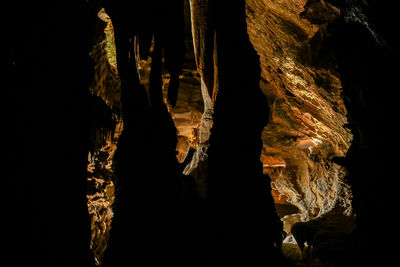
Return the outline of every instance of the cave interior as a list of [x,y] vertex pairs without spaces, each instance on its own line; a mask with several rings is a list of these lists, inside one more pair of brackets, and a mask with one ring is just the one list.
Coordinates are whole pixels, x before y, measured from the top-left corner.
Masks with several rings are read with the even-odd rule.
[[394,229],[397,200],[397,148],[398,50],[396,9],[376,0],[196,0],[144,1],[79,0],[54,2],[7,3],[4,28],[6,96],[4,100],[6,166],[4,190],[4,234],[5,254],[12,266],[230,266],[394,266],[397,261],[398,230]]

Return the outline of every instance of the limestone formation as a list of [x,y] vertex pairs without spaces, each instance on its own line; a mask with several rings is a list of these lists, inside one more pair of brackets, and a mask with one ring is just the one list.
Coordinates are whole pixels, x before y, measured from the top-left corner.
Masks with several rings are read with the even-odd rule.
[[289,1],[260,1],[246,0],[247,26],[250,38],[261,60],[261,78],[260,85],[263,91],[267,95],[271,112],[270,119],[263,132],[262,137],[264,145],[262,160],[265,173],[270,174],[275,201],[290,203],[298,207],[303,217],[310,218],[324,214],[337,205],[347,207],[351,213],[351,189],[345,179],[346,171],[344,167],[332,162],[333,157],[344,157],[351,143],[352,136],[347,126],[347,111],[341,95],[342,86],[332,58],[327,54],[318,54],[322,42],[320,36],[326,26],[319,24],[315,26],[316,15],[325,18],[325,24],[333,19],[339,13],[338,9],[323,1],[312,1],[306,6],[307,0]]
[[[5,256],[2,260],[12,266],[131,266],[166,265],[181,266],[238,265],[289,266],[287,260],[299,266],[393,266],[398,260],[394,241],[399,240],[393,219],[398,201],[398,188],[395,184],[398,163],[395,154],[398,149],[397,135],[399,42],[397,36],[398,9],[393,5],[376,0],[174,0],[164,1],[86,0],[48,3],[41,1],[4,1],[3,97],[2,125],[6,136],[3,146],[4,155],[3,204],[4,224],[2,238]],[[303,253],[301,257],[294,241]]]
[[206,195],[205,183],[206,183],[208,153],[210,133],[213,123],[214,101],[217,90],[218,73],[216,63],[216,44],[215,40],[216,36],[215,26],[215,3],[212,1],[206,1],[190,0],[191,20],[194,52],[197,68],[201,78],[201,91],[204,105],[203,112],[199,128],[199,143],[193,156],[192,160],[187,166],[184,171],[184,175],[190,175],[193,171],[200,188],[203,196]]
[[113,161],[114,154],[117,148],[117,143],[123,129],[123,124],[120,112],[121,84],[116,64],[113,26],[111,20],[102,8],[97,14],[98,18],[97,23],[98,24],[96,36],[99,36],[91,51],[90,55],[94,62],[94,75],[93,80],[89,88],[90,93],[91,113],[92,120],[89,149],[87,174],[88,182],[88,208],[91,219],[91,249],[93,253],[97,264],[101,265],[102,258],[106,249],[112,222],[113,212],[112,208],[115,198],[115,179]]

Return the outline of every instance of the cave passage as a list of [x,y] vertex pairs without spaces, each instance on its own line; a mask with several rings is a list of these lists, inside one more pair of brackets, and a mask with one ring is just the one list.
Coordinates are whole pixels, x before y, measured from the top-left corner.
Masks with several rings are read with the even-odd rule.
[[[344,155],[345,151],[332,152],[332,147],[322,144],[336,140],[325,140],[310,133],[288,138],[285,148],[276,140],[282,132],[272,121],[281,114],[269,114],[273,101],[268,104],[260,89],[263,85],[257,73],[262,73],[259,61],[247,33],[253,22],[248,14],[232,13],[247,20],[234,27],[242,28],[243,36],[237,32],[228,34],[231,27],[225,26],[214,17],[218,8],[217,4],[192,1],[187,1],[180,7],[183,12],[182,25],[184,57],[180,63],[182,69],[167,67],[168,58],[163,55],[168,53],[168,47],[156,33],[139,33],[129,38],[125,53],[132,62],[130,71],[137,74],[136,90],[143,90],[141,99],[145,105],[133,116],[147,116],[145,109],[158,116],[156,110],[165,105],[173,120],[177,135],[176,156],[178,161],[175,175],[179,176],[178,186],[182,197],[176,201],[184,201],[185,209],[203,209],[205,213],[190,212],[191,223],[201,220],[205,226],[210,223],[208,217],[219,218],[210,225],[212,231],[220,233],[232,231],[226,225],[231,224],[234,230],[240,227],[223,220],[236,221],[244,228],[245,223],[237,218],[247,218],[248,222],[260,221],[260,227],[270,226],[265,234],[273,238],[272,244],[279,248],[284,240],[285,247],[297,244],[290,231],[293,224],[317,218],[329,212],[337,214],[336,210],[339,206],[344,207],[341,212],[350,215],[351,205],[347,196],[340,195],[343,189],[335,184],[343,182],[343,170],[331,164],[329,155],[333,153]],[[116,195],[117,201],[121,197],[118,193],[119,188],[135,186],[154,187],[151,182],[144,184],[118,184],[122,174],[118,161],[124,160],[116,146],[123,144],[126,133],[121,134],[124,113],[115,115],[118,119],[111,123],[111,134],[97,140],[89,168],[90,173],[89,181],[96,187],[91,194],[89,206],[92,216],[92,248],[99,263],[104,255],[113,224],[118,226],[118,218],[112,223],[114,214],[121,206],[113,205]],[[121,109],[120,97],[105,92],[124,85],[124,75],[118,75],[126,70],[117,69],[118,41],[116,47],[112,20],[104,8],[97,15],[106,23],[104,39],[92,54],[98,63],[99,81],[90,89],[112,107],[107,117],[116,109]],[[215,243],[215,247],[225,247],[235,244],[227,251],[238,256],[247,250],[256,251],[254,247],[241,248],[231,241],[224,243]],[[270,223],[266,217],[250,219],[253,206],[260,206],[261,210],[254,213],[274,214]],[[309,191],[319,194],[328,192],[330,187],[338,187],[330,200],[324,196],[306,195]],[[304,181],[316,179],[325,183],[324,187],[315,189],[309,182],[304,185]],[[230,156],[225,164],[223,158],[213,159],[215,148],[222,155],[235,155],[234,160]],[[225,42],[236,43],[235,49],[229,55],[227,48],[219,49]],[[264,236],[262,231],[252,234],[261,240],[255,243],[258,250],[268,250],[259,245]],[[304,131],[294,120],[291,126],[284,131]],[[239,49],[245,55],[243,59],[237,56],[233,57],[235,61],[225,65]],[[235,64],[244,65],[247,71],[231,69]],[[220,111],[214,114],[214,107],[221,101],[235,105],[219,104]],[[108,84],[103,83],[104,72],[113,83]],[[243,126],[232,131],[230,126],[245,122]],[[269,175],[270,179],[260,173],[260,159],[263,165],[263,172]],[[225,165],[242,166],[238,168],[220,168]],[[101,135],[108,126],[98,126]],[[252,181],[245,177],[257,176],[256,171],[260,177]],[[222,126],[214,125],[221,115]],[[317,101],[327,101],[320,95],[316,95]],[[248,133],[262,133],[262,139]],[[174,91],[172,101],[169,93],[171,86]],[[271,206],[271,193],[274,198],[275,207]],[[203,242],[192,236],[191,242]],[[256,195],[264,199],[251,200]],[[222,87],[230,88],[219,94]],[[313,110],[306,110],[311,118]],[[326,123],[319,127],[333,127]],[[154,124],[147,124],[150,129],[155,128]],[[131,169],[135,162],[126,164]],[[153,136],[159,141],[158,132]],[[229,40],[231,34],[237,39]],[[254,140],[253,149],[249,140]],[[263,200],[265,204],[254,204]],[[244,193],[243,186],[249,187]],[[116,237],[111,237],[110,245]],[[277,98],[270,93],[271,99]],[[145,151],[152,145],[146,145]],[[237,140],[244,140],[243,145]],[[270,138],[276,139],[271,143]],[[272,191],[269,185],[271,180]]]
[[91,0],[54,3],[9,3],[5,9],[5,100],[12,105],[4,110],[6,167],[11,169],[4,177],[4,262],[11,262],[10,266],[226,266],[393,266],[397,261],[393,240],[398,240],[394,216],[398,199],[394,182],[397,157],[390,156],[397,150],[396,133],[397,70],[391,63],[398,62],[398,43],[393,34],[397,10],[374,0],[236,0],[209,0],[133,1]]
[[[177,4],[179,12],[173,14],[167,7],[152,9],[151,5],[142,4],[132,7],[151,15],[142,20],[152,21],[144,27],[127,20],[129,7],[108,5],[102,13],[109,25],[113,21],[116,39],[116,56],[119,66],[114,65],[114,71],[121,79],[121,124],[143,125],[141,135],[135,130],[124,130],[118,142],[116,158],[108,157],[108,166],[113,166],[109,181],[117,180],[115,197],[127,203],[134,199],[123,195],[122,190],[134,191],[133,187],[142,188],[135,198],[138,203],[158,191],[149,201],[150,214],[145,214],[150,218],[158,218],[157,213],[163,213],[168,222],[157,235],[169,239],[161,233],[168,228],[193,233],[179,240],[190,244],[180,258],[183,262],[195,256],[188,248],[199,251],[197,255],[206,254],[208,258],[227,259],[246,262],[251,254],[253,262],[259,262],[268,249],[274,255],[273,260],[281,261],[277,250],[283,241],[283,252],[289,260],[297,262],[301,260],[316,264],[336,261],[325,254],[337,254],[341,265],[354,246],[353,237],[356,224],[351,183],[348,179],[348,170],[342,162],[352,144],[353,134],[349,127],[348,110],[344,101],[342,82],[331,54],[325,54],[329,44],[323,37],[328,31],[326,26],[340,16],[339,8],[324,1],[302,1],[284,8],[277,1],[269,4],[247,1],[232,6],[230,10],[220,2],[192,0]],[[109,196],[102,218],[107,224],[93,240],[100,240],[97,246],[101,248],[98,257],[102,257],[107,243],[102,236],[109,236],[111,225],[126,230],[112,230],[109,257],[123,261],[121,255],[133,246],[121,245],[121,235],[128,239],[131,225],[137,224],[144,229],[150,229],[150,223],[134,222],[121,226],[131,219],[122,216],[125,208],[122,202],[111,209],[114,198]],[[141,254],[148,257],[145,251],[165,246],[154,236],[140,236],[148,246]],[[131,151],[142,151],[142,163],[126,160]],[[151,174],[151,161],[162,163],[166,172]],[[147,172],[148,181],[124,181],[140,172]],[[134,145],[129,148],[124,145],[137,139],[144,140],[142,149]],[[300,228],[300,234],[291,232],[291,226],[307,222]],[[179,208],[173,211],[158,204],[159,200]],[[265,21],[258,20],[265,10],[271,14]],[[302,232],[312,232],[312,238],[307,241]],[[163,256],[171,260],[175,257],[170,250]],[[176,160],[172,157],[172,144],[176,144]],[[308,243],[302,254],[299,249],[303,241]],[[185,220],[186,226],[177,226],[176,220]],[[114,190],[114,184],[110,184],[104,191]],[[168,148],[170,155],[158,152]],[[149,154],[150,148],[157,152],[157,156]],[[280,30],[279,40],[272,34]],[[170,134],[160,138],[166,128]],[[218,18],[218,12],[224,12],[224,18]],[[159,124],[161,116],[168,124]],[[137,163],[142,169],[131,169]],[[175,45],[169,38],[172,33],[174,37]],[[271,240],[269,248],[264,240]],[[197,229],[195,234],[188,224]],[[171,213],[181,213],[175,218]],[[113,214],[116,221],[111,224]],[[143,216],[142,210],[136,216]],[[157,23],[165,23],[161,28]]]

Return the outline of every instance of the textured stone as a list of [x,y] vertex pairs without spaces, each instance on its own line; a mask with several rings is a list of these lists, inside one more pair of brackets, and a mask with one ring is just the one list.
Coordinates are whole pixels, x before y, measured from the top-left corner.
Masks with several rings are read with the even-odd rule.
[[[347,112],[341,94],[341,81],[335,70],[334,62],[325,61],[321,63],[317,56],[321,49],[323,36],[327,23],[331,22],[341,13],[338,9],[322,0],[318,1],[258,1],[246,0],[247,29],[250,39],[260,58],[261,76],[260,86],[267,98],[271,113],[269,122],[262,132],[263,148],[261,158],[265,173],[271,177],[271,192],[279,212],[285,214],[281,207],[293,205],[299,209],[293,214],[289,214],[283,218],[285,232],[290,233],[290,226],[297,221],[305,221],[322,215],[339,206],[344,207],[344,213],[350,214],[352,210],[350,186],[345,181],[346,169],[339,164],[332,162],[333,157],[345,157],[353,136],[345,126],[347,122]],[[213,7],[203,1],[191,1],[191,23],[186,23],[186,28],[192,28],[194,45],[187,39],[186,60],[181,74],[176,105],[172,106],[167,98],[171,76],[169,72],[163,72],[162,85],[165,103],[178,131],[177,156],[179,162],[184,162],[190,147],[196,149],[191,162],[183,173],[193,176],[197,183],[196,188],[202,197],[206,198],[207,179],[208,142],[213,124],[213,92],[217,91],[215,58],[214,25],[207,15]],[[113,54],[105,40],[98,43],[92,55],[98,54],[103,63],[99,63],[96,71],[99,75],[97,81],[98,94],[111,106],[118,106],[119,93],[109,91],[109,97],[104,89],[117,72],[109,56]],[[149,85],[154,39],[148,56],[136,58],[140,81],[149,95]],[[102,19],[108,22],[109,18],[102,13]]]
[[215,65],[216,58],[215,31],[215,27],[214,8],[213,1],[208,1],[190,0],[190,12],[193,41],[194,54],[197,68],[201,78],[201,92],[204,105],[203,112],[199,128],[199,141],[197,149],[193,156],[191,161],[184,170],[184,175],[189,175],[193,173],[201,188],[202,195],[205,195],[204,185],[207,173],[207,161],[210,135],[213,125],[214,101],[217,90],[218,71]]
[[97,43],[95,43],[90,54],[94,64],[94,78],[89,88],[90,92],[97,101],[93,108],[93,117],[97,120],[91,131],[90,144],[90,151],[88,157],[87,175],[88,183],[88,210],[91,217],[91,242],[90,246],[97,264],[101,265],[102,258],[106,249],[113,215],[113,211],[112,206],[115,199],[115,188],[114,184],[115,178],[113,167],[113,159],[117,146],[118,140],[123,130],[123,123],[120,114],[121,83],[116,65],[114,35],[112,23],[108,16],[103,9],[97,15],[104,23],[98,20],[98,31],[96,34],[100,37]]
[[305,0],[279,1],[259,1],[247,0],[247,25],[250,39],[260,57],[262,70],[260,85],[263,91],[267,95],[271,112],[270,119],[263,132],[262,138],[264,145],[262,160],[265,173],[269,174],[272,180],[273,195],[276,201],[286,200],[299,208],[301,213],[307,217],[313,217],[325,213],[336,205],[346,206],[351,211],[351,190],[344,180],[345,169],[339,165],[331,162],[332,157],[344,157],[351,143],[352,136],[349,129],[345,128],[347,112],[341,96],[341,83],[332,63],[318,64],[316,57],[319,34],[325,27],[313,24],[300,16],[307,18],[325,17],[330,22],[339,11],[323,1],[317,1],[304,12]]

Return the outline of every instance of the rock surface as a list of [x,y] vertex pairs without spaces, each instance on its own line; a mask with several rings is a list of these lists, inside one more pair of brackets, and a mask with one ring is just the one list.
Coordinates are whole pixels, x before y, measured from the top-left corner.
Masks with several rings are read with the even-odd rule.
[[[399,11],[378,0],[289,0],[196,1],[217,3],[218,53],[222,87],[216,98],[214,136],[210,139],[209,168],[202,176],[210,178],[211,184],[204,184],[212,193],[207,201],[198,196],[199,188],[190,176],[183,177],[178,161],[187,164],[187,152],[199,147],[199,125],[203,107],[200,85],[201,75],[197,74],[193,56],[181,74],[177,70],[181,62],[181,1],[145,1],[101,0],[114,10],[115,23],[118,19],[118,54],[111,43],[112,35],[103,35],[104,23],[96,25],[98,1],[65,1],[59,3],[7,1],[5,11],[5,100],[12,104],[5,108],[3,125],[6,130],[5,159],[4,210],[3,244],[6,250],[4,261],[16,266],[95,266],[89,244],[97,259],[103,254],[108,237],[108,266],[122,266],[139,264],[188,262],[208,266],[213,256],[219,256],[221,262],[226,263],[226,255],[233,264],[261,260],[268,266],[279,251],[281,221],[275,217],[272,196],[275,200],[277,212],[284,222],[284,230],[290,235],[291,225],[299,221],[318,221],[311,251],[318,257],[302,260],[290,243],[288,256],[296,258],[298,266],[393,266],[397,261],[397,236],[395,215],[399,188],[395,186],[398,160],[390,155],[399,150],[396,125],[398,110],[397,84],[399,55],[395,30]],[[139,83],[137,57],[144,62],[151,55],[152,72]],[[168,53],[163,60],[158,46],[155,55],[146,50],[150,45],[149,32],[160,34],[156,42]],[[169,110],[162,104],[161,89],[168,90],[166,99]],[[121,104],[124,108],[124,132],[119,119]],[[123,80],[119,83],[115,69],[117,53],[119,58],[118,70]],[[262,175],[263,168],[272,180],[272,195],[267,175]],[[112,217],[114,234],[107,235]],[[247,2],[247,26],[243,6]],[[176,95],[179,82],[185,88]],[[108,22],[108,15],[100,14],[101,19]],[[269,103],[265,101],[259,87],[263,89]],[[260,136],[263,128],[263,154]],[[357,216],[348,215],[353,208]],[[166,72],[159,68],[165,63]]]
[[95,258],[97,265],[101,265],[102,258],[106,249],[112,222],[113,212],[112,208],[115,198],[115,176],[113,168],[113,159],[117,146],[118,140],[123,130],[123,123],[120,113],[121,105],[120,101],[121,95],[121,84],[116,64],[113,24],[108,16],[102,8],[98,13],[97,28],[97,42],[93,47],[90,55],[94,63],[94,75],[93,80],[89,88],[91,96],[92,123],[90,141],[90,148],[88,158],[87,174],[88,186],[88,210],[91,217],[91,242],[90,246]]
[[[271,193],[277,206],[282,213],[282,217],[288,214],[283,220],[285,232],[290,233],[290,226],[297,221],[304,221],[325,214],[335,207],[340,206],[345,208],[345,213],[350,214],[352,210],[350,186],[345,181],[346,169],[331,160],[335,157],[344,157],[351,143],[352,137],[350,130],[345,127],[347,120],[347,112],[341,94],[341,81],[336,72],[334,62],[322,62],[317,56],[321,49],[322,37],[327,23],[332,21],[340,13],[336,8],[321,0],[308,3],[304,0],[290,1],[260,1],[246,0],[247,29],[250,39],[260,58],[261,76],[260,87],[267,97],[270,111],[270,120],[262,132],[263,148],[261,158],[265,173],[270,176],[272,189]],[[207,75],[213,67],[212,49],[200,44],[211,38],[194,41],[198,48],[192,46],[191,35],[186,38],[186,58],[181,75],[176,105],[172,107],[166,97],[171,77],[168,72],[164,72],[162,78],[164,101],[167,105],[178,132],[177,157],[179,162],[183,162],[190,148],[198,149],[184,172],[192,175],[197,183],[197,191],[205,199],[207,170],[203,162],[207,162],[207,157],[200,157],[207,152],[209,133],[212,123],[203,130],[207,118],[204,114],[213,109],[209,92],[213,82],[208,80],[212,75]],[[102,12],[100,16],[107,24],[105,38],[95,46],[91,56],[97,57],[94,91],[111,108],[120,108],[120,83],[118,79],[115,61],[110,55],[114,55],[112,40],[112,30],[108,15]],[[103,198],[95,194],[90,197],[91,209],[93,216],[99,205],[111,205],[113,200],[105,192],[112,192],[113,185],[110,178],[99,181],[93,173],[100,173],[92,170],[90,181],[96,184],[102,184]],[[150,70],[152,58],[151,53],[145,58],[138,58],[138,67],[141,84],[149,91]],[[98,151],[106,151],[108,163],[103,165],[109,168],[116,139],[109,139],[104,143],[99,145]],[[100,221],[109,223],[111,219],[110,212],[102,209],[102,215],[97,215],[92,218],[104,218],[93,225],[101,225]],[[194,31],[202,31],[201,23],[192,26]],[[191,22],[186,21],[186,34],[190,33]],[[96,226],[97,232],[104,231],[105,227]],[[202,18],[192,13],[192,20]],[[99,203],[92,199],[102,199]],[[197,59],[197,66],[193,65]]]
[[[332,61],[321,65],[317,57],[321,43],[320,37],[323,33],[327,22],[333,20],[339,10],[323,1],[310,5],[305,13],[306,1],[276,1],[246,1],[247,27],[250,39],[260,57],[262,70],[260,85],[268,100],[271,112],[270,119],[263,132],[262,137],[264,146],[261,158],[265,173],[269,175],[272,181],[272,193],[275,203],[284,204],[293,204],[299,209],[303,219],[312,218],[327,212],[336,205],[348,207],[347,212],[351,212],[351,190],[345,180],[346,169],[330,160],[335,157],[344,157],[351,143],[352,137],[349,129],[345,127],[347,120],[347,112],[341,94],[341,83]],[[185,100],[183,96],[193,94],[193,90],[199,92],[199,88],[188,85],[180,85],[181,101],[175,111],[182,109],[184,113],[175,115],[175,124],[189,139],[193,138],[192,131],[197,129],[195,119],[188,124],[193,113],[198,114],[201,110],[199,106],[194,106],[189,99]],[[197,150],[191,164],[185,169],[187,175],[196,170],[193,174],[202,182],[206,172],[204,167],[198,167],[198,163],[207,160],[200,157],[207,152],[208,146],[208,136],[203,141],[199,140],[201,148],[194,146]],[[212,48],[207,48],[198,41],[199,55],[200,73],[208,73],[212,67]],[[209,36],[202,29],[211,30],[214,26],[206,21],[197,23],[192,30],[201,32],[195,36]],[[311,24],[316,21],[309,18],[316,14],[321,16],[330,14],[326,21],[319,20],[317,25]],[[209,132],[212,122],[207,129],[202,130],[201,123],[199,137]],[[200,16],[194,12],[191,17],[196,21]],[[205,92],[210,91],[204,82]],[[203,94],[203,98],[209,98],[209,94]],[[200,12],[204,11],[205,7],[201,5]],[[213,106],[207,104],[205,110]],[[186,114],[189,107],[192,111]],[[199,86],[200,81],[194,81]],[[185,157],[182,151],[180,157]],[[198,3],[194,1],[195,8]]]
[[[304,218],[311,218],[325,213],[336,205],[347,207],[347,212],[351,212],[351,191],[344,178],[347,171],[341,166],[331,161],[335,157],[344,157],[351,143],[352,137],[349,129],[345,127],[347,120],[347,112],[341,94],[341,83],[333,62],[325,55],[327,60],[322,63],[318,55],[321,43],[320,36],[324,31],[326,22],[332,20],[337,12],[335,8],[327,4],[321,7],[324,1],[311,5],[312,9],[304,10],[307,0],[275,1],[262,1],[246,0],[247,25],[250,39],[260,57],[262,73],[260,85],[263,91],[267,95],[271,112],[270,119],[263,132],[262,137],[264,145],[262,159],[265,173],[269,174],[272,180],[273,195],[277,203],[290,203],[298,207]],[[319,20],[316,26],[310,16],[318,16],[328,18],[323,23]]]

